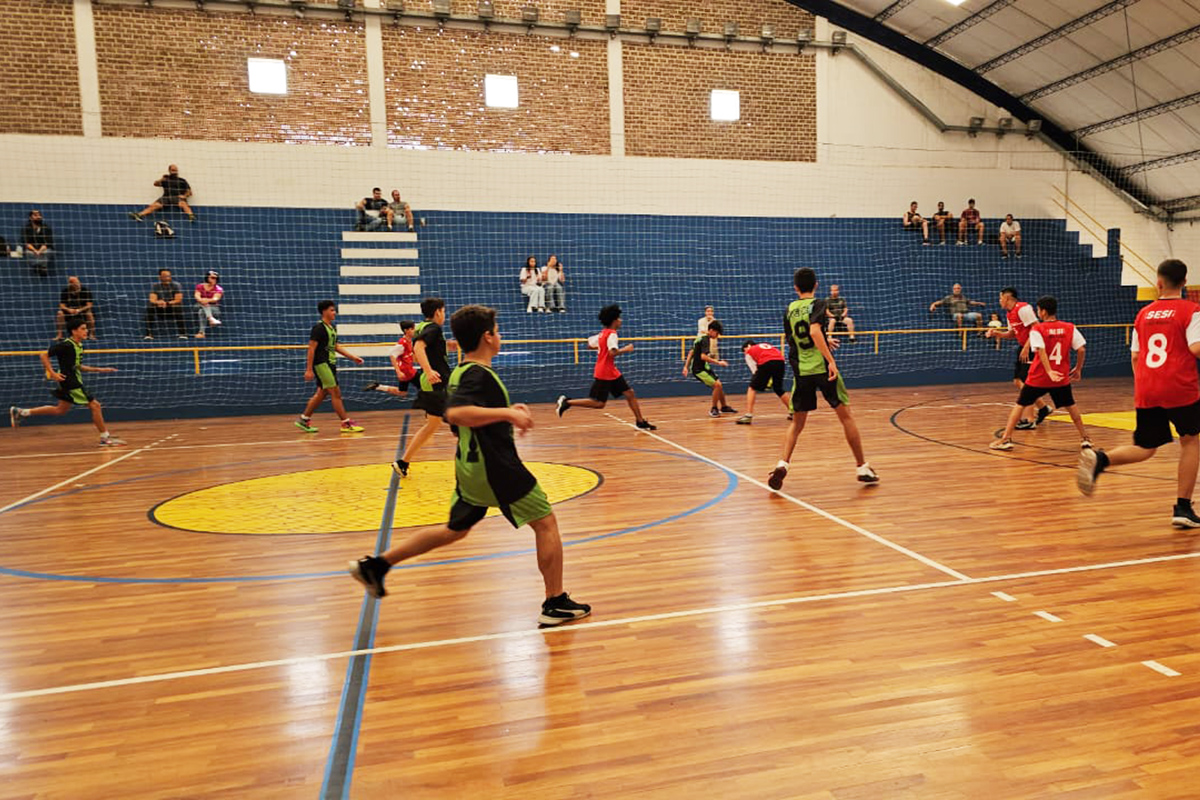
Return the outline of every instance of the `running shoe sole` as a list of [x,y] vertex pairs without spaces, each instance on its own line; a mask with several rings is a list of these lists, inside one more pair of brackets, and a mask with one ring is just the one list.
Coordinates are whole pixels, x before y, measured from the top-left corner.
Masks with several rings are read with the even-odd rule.
[[1080,452],[1076,477],[1077,489],[1086,496],[1091,496],[1094,491],[1096,479],[1096,469],[1098,458],[1094,449],[1087,449]]

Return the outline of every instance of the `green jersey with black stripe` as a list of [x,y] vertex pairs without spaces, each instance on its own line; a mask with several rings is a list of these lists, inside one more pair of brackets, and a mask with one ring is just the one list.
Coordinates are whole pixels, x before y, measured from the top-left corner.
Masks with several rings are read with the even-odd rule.
[[66,391],[82,388],[82,374],[81,365],[83,353],[83,346],[72,337],[51,346],[47,352],[58,361],[58,372],[64,376],[64,380],[59,382],[60,388]]
[[820,325],[823,330],[826,320],[826,312],[823,300],[811,297],[797,299],[790,304],[784,318],[784,324],[789,351],[789,360],[796,375],[810,375],[827,373],[828,367],[824,357],[816,347],[811,335],[810,326],[814,324]]
[[314,351],[313,366],[323,363],[335,364],[337,357],[336,351],[338,336],[335,328],[322,321],[313,326],[310,332],[310,340],[316,342],[317,346]]
[[[515,446],[512,423],[504,421],[475,427],[451,426],[459,440],[455,461],[455,472],[458,495],[471,505],[497,507],[514,503],[530,492],[537,485],[537,480],[521,461]],[[477,362],[463,362],[452,371],[449,378],[448,408],[471,406],[490,408],[507,408],[511,405],[507,389],[493,370]]]

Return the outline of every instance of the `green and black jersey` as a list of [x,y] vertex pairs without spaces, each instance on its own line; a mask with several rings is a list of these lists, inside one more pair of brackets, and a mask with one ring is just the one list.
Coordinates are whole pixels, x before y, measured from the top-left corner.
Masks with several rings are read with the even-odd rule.
[[697,336],[694,341],[692,350],[691,369],[691,375],[698,375],[705,372],[713,372],[711,364],[703,359],[702,355],[711,355],[711,345],[712,339],[706,333]]
[[51,346],[47,353],[58,361],[58,372],[64,375],[64,380],[59,382],[59,388],[68,391],[82,387],[82,377],[81,364],[83,353],[83,346],[72,338],[68,338]]
[[337,355],[336,351],[338,336],[335,328],[322,321],[314,325],[310,332],[310,340],[317,343],[312,362],[314,367],[320,364],[327,363],[332,365],[336,363]]
[[[475,428],[452,426],[458,440],[455,468],[458,495],[470,505],[496,507],[513,504],[524,497],[537,485],[537,480],[521,461],[515,446],[512,423],[497,422]],[[507,389],[493,370],[476,362],[464,362],[455,368],[449,378],[448,407],[477,406],[487,408],[506,408],[511,405]]]
[[828,373],[828,368],[825,359],[817,348],[811,336],[810,326],[816,324],[823,330],[827,321],[825,301],[817,298],[801,298],[792,302],[785,315],[784,324],[789,353],[789,361],[796,376],[823,374]]
[[[442,327],[437,323],[430,320],[425,320],[416,325],[413,338],[414,344],[418,341],[425,342],[425,355],[432,369],[440,375],[443,384],[449,380],[451,373],[447,360],[447,347]],[[427,375],[423,371],[419,379],[421,391],[432,391],[435,386],[428,381]]]

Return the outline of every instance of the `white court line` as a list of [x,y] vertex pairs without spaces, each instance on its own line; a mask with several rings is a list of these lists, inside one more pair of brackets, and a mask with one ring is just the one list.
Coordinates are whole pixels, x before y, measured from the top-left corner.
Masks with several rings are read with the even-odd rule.
[[1083,638],[1105,648],[1110,648],[1118,646],[1115,643],[1095,634],[1085,634]]
[[961,581],[972,580],[969,576],[873,533],[855,524],[781,491],[772,490],[767,484],[689,449],[655,433],[639,429],[634,425],[606,412],[606,416],[641,433],[726,471],[734,474],[747,481],[779,496],[799,506],[861,535]]
[[1165,666],[1156,661],[1150,660],[1140,662],[1145,666],[1168,677],[1176,677],[1181,675],[1181,673],[1171,668]]
[[30,495],[22,499],[9,504],[0,509],[1,514],[76,481],[148,450],[161,442],[174,438],[177,434],[172,434],[150,444],[129,452],[117,458],[113,459]]
[[1011,595],[1001,591],[995,591],[990,593],[1001,600],[1007,602],[1016,602],[1016,598]]
[[1033,614],[1047,621],[1056,623],[1064,621],[1061,618],[1049,612],[1040,609],[1039,611],[1033,612]]
[[[198,449],[232,447],[255,447],[267,445],[302,444],[311,444],[335,442],[356,441],[384,438],[394,438],[376,435],[359,435],[352,437],[341,438],[339,433],[339,438],[297,438],[293,439],[249,442],[210,443],[206,444],[178,445],[157,448],[159,452],[180,449]],[[74,451],[53,453],[27,454],[0,456],[0,460],[7,459],[34,458],[50,458],[75,455],[86,455],[95,451]],[[173,434],[170,438],[181,435]]]

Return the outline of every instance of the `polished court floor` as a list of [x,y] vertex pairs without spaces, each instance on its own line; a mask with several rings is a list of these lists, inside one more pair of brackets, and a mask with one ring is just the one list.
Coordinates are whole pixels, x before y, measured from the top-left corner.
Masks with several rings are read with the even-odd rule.
[[[1004,454],[986,449],[1013,397],[1011,386],[995,384],[852,391],[853,405],[879,485],[859,484],[835,417],[824,409],[811,416],[781,494],[764,487],[787,424],[774,398],[761,398],[753,426],[708,418],[704,397],[643,401],[657,434],[636,432],[623,402],[557,419],[549,405],[535,407],[536,428],[518,444],[554,499],[565,543],[567,589],[595,608],[587,621],[543,632],[534,626],[541,593],[529,529],[514,532],[502,518],[488,518],[465,540],[391,573],[385,600],[370,601],[343,572],[345,562],[442,515],[450,487],[451,436],[438,433],[411,477],[396,486],[389,467],[402,431],[416,430],[403,409],[361,415],[364,435],[339,435],[328,412],[318,418],[322,433],[306,437],[280,416],[113,425],[129,446],[102,451],[88,425],[34,426],[0,432],[0,798],[826,798],[1192,798],[1200,796],[1199,536],[1169,526],[1177,452],[1104,475],[1093,499],[1075,492],[1076,433],[1056,416]],[[1132,393],[1128,380],[1081,383],[1076,395],[1098,446],[1124,443]]]

